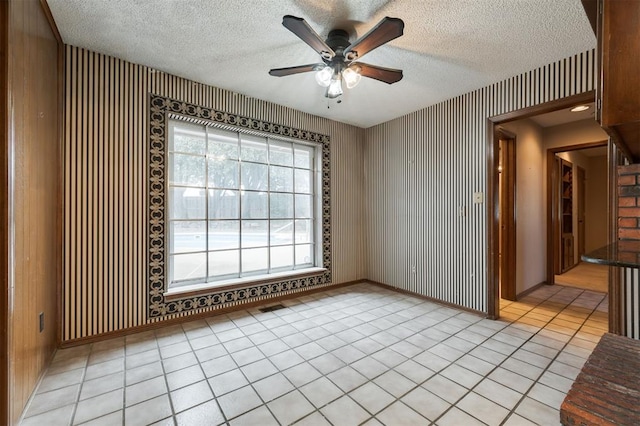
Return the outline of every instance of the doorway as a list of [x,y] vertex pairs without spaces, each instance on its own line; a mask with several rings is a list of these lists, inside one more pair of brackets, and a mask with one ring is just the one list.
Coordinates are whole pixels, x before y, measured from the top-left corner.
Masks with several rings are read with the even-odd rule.
[[[500,219],[501,215],[501,178],[502,170],[498,170],[500,159],[500,139],[499,134],[502,126],[514,121],[526,119],[561,110],[567,110],[579,104],[592,103],[595,97],[595,92],[591,91],[532,107],[489,118],[488,123],[487,152],[487,207],[488,211],[487,272],[487,305],[488,317],[495,319],[500,316],[500,297],[502,288],[507,285],[515,285],[512,279],[509,283],[501,266],[501,257],[505,258],[503,235],[500,231],[501,227]],[[546,284],[545,279],[549,275],[544,260],[538,259],[535,268],[540,274],[540,282],[535,286]],[[535,237],[541,241],[545,241],[545,234],[544,225]],[[526,195],[526,190],[518,188],[513,199]],[[519,250],[527,245],[516,245]],[[518,223],[519,230],[525,228]],[[516,292],[516,298],[523,295]],[[517,210],[527,210],[517,206]],[[544,257],[544,247],[540,251]],[[544,177],[540,177],[540,182],[544,181]],[[545,222],[544,213],[541,221]],[[529,262],[518,262],[525,265]],[[521,144],[518,140],[518,150]],[[521,257],[524,253],[516,255]],[[540,162],[545,162],[543,157]],[[539,156],[544,157],[543,152]],[[502,217],[506,217],[503,212]]]
[[547,283],[556,284],[604,293],[608,293],[608,267],[582,262],[581,255],[606,245],[608,241],[607,231],[608,175],[607,141],[603,140],[590,143],[549,149],[547,153],[547,165],[554,165],[547,168],[547,180],[551,189],[547,195],[548,214],[551,218],[551,227],[547,230],[550,237],[547,249],[549,264],[547,269],[553,268],[552,273],[547,276]]

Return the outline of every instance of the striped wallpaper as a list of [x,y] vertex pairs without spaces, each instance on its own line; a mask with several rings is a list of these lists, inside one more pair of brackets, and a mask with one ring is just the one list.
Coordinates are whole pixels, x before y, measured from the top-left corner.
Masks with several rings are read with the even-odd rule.
[[[332,282],[336,284],[365,278],[364,249],[364,225],[361,219],[364,203],[364,172],[362,160],[364,149],[364,131],[358,128],[191,81],[111,57],[71,46],[65,46],[64,181],[64,275],[62,301],[62,341],[68,341],[120,330],[149,323],[146,274],[147,266],[148,98],[151,93],[235,114],[328,135],[331,139]],[[167,320],[181,314],[162,317]]]
[[485,199],[487,194],[486,146],[488,118],[509,112],[592,90],[595,86],[595,53],[591,50],[429,107],[366,130],[365,136],[366,214],[367,241],[366,264],[369,279],[475,310],[487,312],[487,204],[473,204],[473,192],[480,192]]
[[633,268],[627,267],[625,268],[620,268],[621,284],[621,296],[622,328],[622,335],[636,339],[640,339],[640,275],[640,268]]
[[365,278],[480,311],[487,311],[486,270],[486,204],[472,204],[473,191],[486,194],[486,118],[594,89],[595,52],[588,51],[365,130],[194,82],[80,48],[67,46],[65,54],[65,220],[64,224],[63,341],[78,339],[149,323],[146,276],[147,110],[149,93],[331,136],[332,282],[339,283]]

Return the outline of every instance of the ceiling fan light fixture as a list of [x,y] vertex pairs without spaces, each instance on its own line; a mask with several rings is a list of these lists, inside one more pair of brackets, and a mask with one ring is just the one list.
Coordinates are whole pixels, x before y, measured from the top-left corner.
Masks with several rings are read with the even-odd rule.
[[359,83],[361,79],[360,68],[359,66],[353,66],[353,65],[343,70],[342,75],[348,89],[352,89]]
[[323,87],[329,87],[331,83],[334,72],[332,68],[328,66],[325,67],[316,72],[315,77],[318,84]]
[[333,99],[338,97],[343,94],[342,81],[339,73],[336,73],[332,79],[326,93],[326,97]]

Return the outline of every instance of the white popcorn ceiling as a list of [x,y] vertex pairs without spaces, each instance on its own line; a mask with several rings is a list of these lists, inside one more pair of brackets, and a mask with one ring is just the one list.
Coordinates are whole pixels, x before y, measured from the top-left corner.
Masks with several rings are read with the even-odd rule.
[[[47,0],[64,43],[103,53],[196,81],[365,128],[587,50],[595,47],[595,37],[579,0]],[[355,89],[346,89],[340,103],[324,98],[324,89],[316,84],[313,72],[278,78],[267,75],[269,69],[321,62],[318,54],[280,24],[285,14],[303,17],[324,39],[331,29],[342,28],[352,33],[352,41],[365,33],[385,16],[400,18],[406,23],[403,36],[371,52],[362,58],[363,62],[404,70],[404,79],[392,85],[365,78]]]

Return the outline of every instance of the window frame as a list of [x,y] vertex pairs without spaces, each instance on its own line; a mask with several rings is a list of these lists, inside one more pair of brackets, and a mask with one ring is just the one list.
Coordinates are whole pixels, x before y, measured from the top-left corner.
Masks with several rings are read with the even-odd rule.
[[[322,239],[321,219],[322,215],[319,198],[321,192],[322,148],[321,143],[282,137],[264,132],[249,131],[233,126],[226,126],[215,123],[194,123],[173,116],[168,119],[168,148],[175,134],[175,128],[183,124],[183,130],[192,127],[194,131],[201,131],[205,139],[205,145],[203,154],[180,151],[175,148],[167,150],[167,169],[166,173],[168,190],[166,195],[167,221],[169,225],[165,229],[165,246],[169,248],[166,281],[167,295],[182,293],[195,289],[224,288],[254,281],[268,281],[273,278],[303,275],[323,268],[321,246],[318,242]],[[209,204],[210,190],[236,190],[241,198],[242,191],[266,193],[268,213],[264,219],[243,218],[242,207],[242,198],[239,199],[238,216],[229,220],[238,221],[238,233],[238,276],[231,274],[214,277],[209,272],[209,254],[221,251],[210,249],[208,234],[205,239],[205,247],[203,251],[187,252],[193,254],[204,254],[206,258],[205,278],[174,280],[173,275],[173,264],[172,257],[182,252],[171,252],[171,224],[180,221],[196,221],[205,223],[205,233],[209,234],[209,225],[223,219],[211,219],[209,212]],[[210,185],[209,178],[210,142],[215,139],[215,130],[220,130],[233,133],[237,141],[238,157],[238,188],[218,188]],[[271,233],[271,221],[283,219],[271,216],[271,194],[292,194],[293,202],[293,216],[284,220],[291,220],[294,227],[291,244],[282,245],[272,244]],[[171,188],[190,188],[205,192],[205,219],[178,219],[170,217],[172,202]],[[187,155],[204,158],[205,180],[203,186],[171,183],[171,154]],[[242,243],[242,221],[266,221],[267,229],[267,246],[253,247],[244,247]],[[242,188],[242,167],[243,163],[266,165],[267,169],[267,184],[264,190]],[[254,271],[243,271],[243,249],[262,248],[267,250],[267,269]],[[266,161],[247,160],[242,157],[243,135],[246,139],[251,136],[264,139],[266,154]],[[289,168],[292,172],[292,191],[274,190],[271,186],[271,166]],[[273,267],[271,263],[271,248],[290,246],[293,251],[293,267]],[[286,144],[291,147],[292,161],[288,166],[271,162],[271,147]],[[311,241],[303,244],[297,243],[295,234],[296,220],[311,220]],[[296,217],[296,195],[311,195],[311,218],[301,218]],[[296,170],[308,170],[311,176],[310,193],[296,193],[295,188]],[[297,265],[295,255],[296,246],[310,244],[313,258],[311,263]],[[296,148],[307,149],[312,155],[309,169],[296,166],[295,157]]]
[[[147,232],[147,319],[171,316],[179,316],[222,308],[252,301],[263,301],[271,297],[302,291],[307,288],[329,286],[332,282],[331,259],[330,144],[330,136],[226,112],[150,93],[148,99],[148,133],[147,146],[148,156],[147,215],[148,219]],[[320,213],[316,218],[321,228],[321,235],[315,240],[323,267],[307,271],[303,270],[293,276],[283,274],[264,280],[243,282],[223,287],[194,288],[188,291],[171,294],[167,292],[166,279],[167,251],[165,227],[168,185],[166,181],[168,122],[170,118],[206,125],[212,123],[253,132],[266,133],[271,136],[297,139],[321,144],[320,192],[316,196]]]

